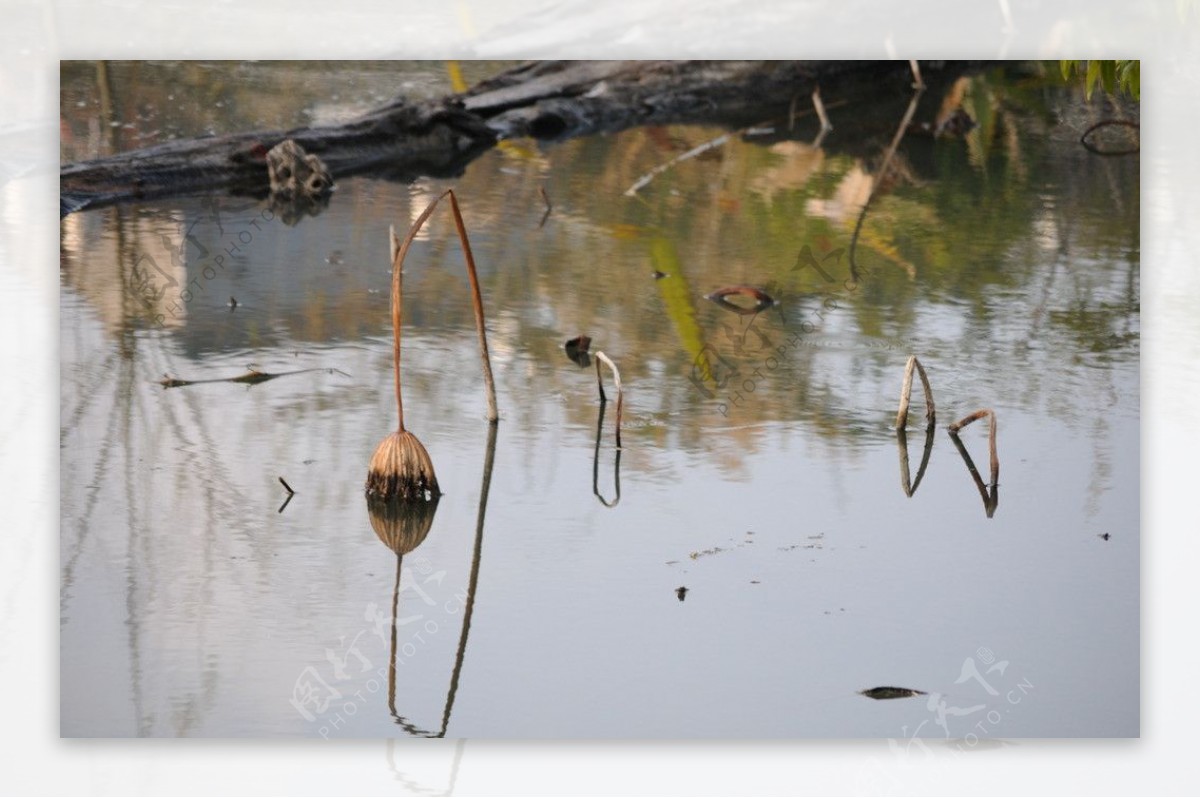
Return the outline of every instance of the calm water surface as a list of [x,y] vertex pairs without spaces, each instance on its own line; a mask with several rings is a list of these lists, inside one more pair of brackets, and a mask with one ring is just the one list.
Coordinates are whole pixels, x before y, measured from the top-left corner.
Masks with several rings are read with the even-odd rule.
[[[923,100],[917,119],[929,119],[949,95],[981,123],[965,139],[908,137],[874,197],[854,249],[861,280],[847,287],[851,238],[888,141],[854,142],[854,108],[837,110],[834,133],[814,150],[811,121],[790,140],[742,136],[662,172],[632,198],[624,192],[643,175],[723,131],[690,127],[642,129],[550,145],[508,141],[472,163],[458,181],[342,180],[326,211],[289,227],[253,198],[197,198],[79,212],[61,222],[61,726],[64,736],[834,737],[1137,736],[1139,729],[1139,159],[1090,157],[1076,142],[1081,128],[1111,111],[1020,69],[974,76]],[[64,64],[63,161],[205,132],[337,121],[401,92],[424,97],[451,90],[446,64]],[[405,270],[405,421],[430,450],[444,493],[427,538],[400,561],[373,531],[362,492],[371,451],[393,428],[387,225],[403,228],[445,187],[458,191],[480,269],[502,421],[490,440],[467,284],[452,224],[440,209],[414,246]],[[913,496],[905,495],[894,419],[907,355],[917,354],[930,375],[939,417],[926,470]],[[998,416],[999,501],[991,517],[945,425],[982,407]],[[618,363],[625,387],[624,447],[617,461],[610,401],[598,445],[595,373],[568,360],[562,342],[582,333]],[[782,302],[750,321],[703,298],[736,282],[768,287]],[[925,438],[919,384],[908,429],[910,476],[916,477]],[[961,442],[987,482],[987,421],[964,429]],[[236,378],[250,367],[282,377],[254,385],[217,381],[164,389],[159,381]],[[857,693],[879,685],[914,688],[930,695],[876,702]],[[477,81],[499,67],[473,62],[464,79]],[[281,476],[297,491],[285,508]]]

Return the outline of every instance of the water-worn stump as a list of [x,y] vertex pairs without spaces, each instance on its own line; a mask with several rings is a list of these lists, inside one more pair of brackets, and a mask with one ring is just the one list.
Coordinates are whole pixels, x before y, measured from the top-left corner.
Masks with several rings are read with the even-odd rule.
[[320,158],[307,152],[292,139],[286,139],[267,152],[266,157],[269,175],[272,209],[286,225],[293,225],[306,215],[317,215],[326,207],[334,185],[331,174]]

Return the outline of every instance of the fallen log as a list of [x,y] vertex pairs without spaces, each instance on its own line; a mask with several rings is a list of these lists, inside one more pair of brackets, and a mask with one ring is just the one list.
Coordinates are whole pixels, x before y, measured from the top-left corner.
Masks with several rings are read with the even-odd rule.
[[60,174],[60,211],[63,215],[83,208],[135,200],[187,195],[219,190],[265,198],[270,190],[266,154],[288,138],[320,158],[335,179],[369,171],[387,179],[409,179],[422,175],[458,175],[470,160],[490,147],[497,138],[478,116],[463,110],[453,98],[435,102],[415,104],[395,103],[341,126],[253,132],[181,140],[85,162],[63,165]]
[[[650,124],[707,123],[735,128],[794,115],[798,99],[805,102],[819,83],[826,97],[864,104],[894,125],[893,101],[907,102],[912,78],[908,62],[800,61],[549,61],[522,64],[457,95],[414,104],[401,98],[344,125],[239,133],[181,140],[85,162],[64,165],[60,172],[60,214],[116,203],[222,191],[261,198],[271,193],[266,154],[288,138],[320,159],[334,179],[361,174],[388,180],[409,180],[421,176],[449,177],[460,174],[469,162],[503,138],[526,136],[541,139],[559,139]],[[952,78],[963,71],[964,63],[941,62],[924,65],[925,76]],[[861,142],[871,130],[858,129],[853,137]]]

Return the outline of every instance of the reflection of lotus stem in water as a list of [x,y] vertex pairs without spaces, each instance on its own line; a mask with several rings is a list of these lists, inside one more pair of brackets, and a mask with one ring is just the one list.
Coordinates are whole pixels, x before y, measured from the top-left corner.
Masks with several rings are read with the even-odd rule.
[[413,736],[443,738],[446,733],[459,684],[476,596],[481,560],[483,531],[494,461],[498,426],[490,423],[484,464],[470,574],[464,606],[461,632],[443,711],[440,730],[436,732],[423,730],[400,715],[396,708],[396,673],[397,625],[402,558],[398,556],[396,578],[393,592],[391,642],[388,674],[388,707],[395,722]]
[[398,238],[393,227],[389,231],[392,259],[391,311],[393,330],[394,379],[399,431],[390,435],[380,443],[371,459],[366,486],[367,495],[383,499],[423,499],[440,492],[431,459],[426,449],[414,435],[405,430],[401,386],[401,332],[403,296],[402,287],[403,262],[412,242],[441,199],[449,195],[455,223],[463,250],[472,294],[488,408],[488,421],[497,422],[498,415],[480,291],[472,252],[456,197],[452,190],[448,190],[432,201],[415,221],[402,243]]
[[[998,486],[999,466],[996,448],[996,420],[994,411],[990,409],[983,409],[973,413],[957,422],[949,425],[949,434],[960,455],[963,459],[983,501],[987,517],[992,518],[998,504]],[[967,425],[983,417],[988,417],[990,422],[989,437],[990,486],[984,484],[969,454],[959,438],[958,432]]]
[[900,460],[901,486],[906,496],[913,497],[923,478],[929,463],[934,441],[935,426],[931,424],[927,428],[922,456],[915,480],[910,478],[909,459],[908,454],[906,429],[902,426],[896,429]]
[[597,381],[600,400],[603,405],[607,400],[602,383],[600,366],[601,362],[607,365],[612,373],[617,393],[617,403],[615,424],[616,428],[616,448],[621,450],[621,433],[623,398],[623,393],[619,371],[611,359],[603,351],[598,351],[595,356],[596,362]]
[[598,485],[599,475],[599,460],[603,421],[606,407],[606,403],[601,401],[597,422],[595,446],[593,464],[593,493],[605,507],[612,508],[618,505],[621,497],[620,484],[620,471],[621,449],[617,448],[615,453],[614,468],[614,476],[615,496],[611,502],[607,500],[600,494]]

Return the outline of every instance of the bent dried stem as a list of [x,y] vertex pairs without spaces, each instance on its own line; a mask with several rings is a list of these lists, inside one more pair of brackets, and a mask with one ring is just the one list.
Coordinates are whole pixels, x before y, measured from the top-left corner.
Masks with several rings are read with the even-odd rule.
[[896,422],[896,429],[902,429],[906,427],[911,394],[913,373],[915,368],[920,377],[925,398],[926,416],[927,426],[931,428],[935,423],[935,408],[930,384],[926,373],[916,356],[912,355],[908,359],[905,370]]
[[392,261],[391,310],[393,330],[394,385],[398,419],[398,430],[387,436],[377,447],[370,461],[365,491],[369,499],[388,501],[395,500],[423,500],[438,496],[440,491],[432,463],[427,451],[415,435],[405,429],[403,412],[401,380],[402,290],[402,264],[405,247],[399,244],[394,227],[389,226],[389,238]]
[[[398,266],[402,265],[411,244],[422,227],[442,199],[449,195],[455,224],[463,251],[467,271],[472,293],[472,300],[478,336],[481,361],[488,407],[488,420],[494,422],[498,420],[498,415],[494,384],[486,335],[484,312],[474,259],[464,223],[455,193],[452,189],[448,189],[430,203],[414,222],[405,238],[396,249],[394,260],[398,258]],[[393,291],[397,291],[398,279],[393,279]],[[393,309],[393,319],[398,318],[397,310]],[[399,359],[397,342],[397,364]]]
[[608,356],[601,351],[595,352],[597,381],[601,404],[607,401],[601,378],[600,362],[605,363],[612,373],[615,387],[617,392],[617,403],[615,424],[616,428],[616,447],[619,451],[622,447],[621,440],[622,410],[623,406],[623,393],[620,374],[616,366]]

